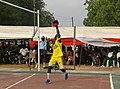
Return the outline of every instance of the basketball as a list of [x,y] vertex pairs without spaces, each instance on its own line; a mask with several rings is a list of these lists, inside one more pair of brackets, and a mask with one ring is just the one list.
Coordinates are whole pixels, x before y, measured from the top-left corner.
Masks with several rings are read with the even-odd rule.
[[58,27],[59,23],[58,20],[55,20],[53,23],[54,28],[55,27]]

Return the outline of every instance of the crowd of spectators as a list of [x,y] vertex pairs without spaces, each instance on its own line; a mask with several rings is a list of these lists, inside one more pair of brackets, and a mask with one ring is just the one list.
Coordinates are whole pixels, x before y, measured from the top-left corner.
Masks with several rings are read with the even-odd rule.
[[[120,47],[117,46],[113,47],[100,47],[89,45],[84,44],[86,45],[77,46],[77,48],[75,52],[75,65],[81,64],[86,65],[91,65],[105,67],[107,62],[107,60],[109,60],[109,64],[112,68],[113,64],[113,60],[115,61],[115,65],[116,67],[116,63],[120,61],[120,55],[118,59],[117,57],[117,53],[120,52]],[[65,59],[64,64],[71,65],[74,63],[73,54],[73,52],[72,47],[68,47],[67,52],[64,54],[66,55],[64,59],[64,61]],[[110,56],[109,58],[109,53],[111,53],[112,52],[111,58]]]
[[[113,57],[112,55],[113,60],[118,61],[119,61],[116,56],[117,54],[120,50],[120,48],[118,47],[100,47],[88,45],[85,44],[85,45],[76,46],[75,55],[75,61],[74,63],[73,50],[72,46],[67,47],[63,45],[63,61],[64,65],[73,65],[75,62],[75,65],[83,64],[84,65],[89,65],[102,66],[106,66],[106,61],[110,59],[108,59],[108,54],[109,52],[113,52]],[[32,61],[36,62],[38,60],[34,60],[38,58],[37,54],[37,45],[36,45],[31,49],[29,46],[29,40],[6,40],[8,41],[1,40],[0,43],[0,64],[25,64],[29,62],[29,61],[34,62]],[[50,57],[49,53],[52,53],[52,51],[49,45],[49,41],[47,41],[47,52],[46,57],[47,61],[45,62],[49,62]],[[40,59],[41,57],[41,62],[43,61],[42,58],[43,58],[41,55]],[[112,67],[112,62],[111,65]]]
[[0,43],[0,64],[22,64],[26,62],[25,59],[26,61],[26,57],[28,57],[29,49],[29,40],[1,40]]

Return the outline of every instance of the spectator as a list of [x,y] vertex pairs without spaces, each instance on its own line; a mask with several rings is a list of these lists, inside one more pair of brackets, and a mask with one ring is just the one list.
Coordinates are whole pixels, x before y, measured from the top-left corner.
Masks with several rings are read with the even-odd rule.
[[22,47],[19,52],[21,55],[21,59],[22,57],[21,63],[23,63],[27,62],[28,56],[28,52],[29,52],[28,48]]
[[42,53],[43,59],[43,67],[46,67],[47,60],[46,56],[47,50],[47,41],[45,40],[45,36],[43,36],[41,37],[40,46],[40,53]]
[[68,65],[72,65],[73,63],[73,52],[72,47],[68,47],[67,52],[67,60],[66,64]]

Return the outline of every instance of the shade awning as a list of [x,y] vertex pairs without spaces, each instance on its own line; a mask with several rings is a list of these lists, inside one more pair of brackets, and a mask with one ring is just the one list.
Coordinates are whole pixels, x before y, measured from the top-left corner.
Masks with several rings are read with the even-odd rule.
[[[74,38],[62,38],[62,41],[63,45],[67,46],[71,46],[74,45]],[[84,44],[84,42],[80,42],[82,41],[76,39],[75,45],[80,45]]]

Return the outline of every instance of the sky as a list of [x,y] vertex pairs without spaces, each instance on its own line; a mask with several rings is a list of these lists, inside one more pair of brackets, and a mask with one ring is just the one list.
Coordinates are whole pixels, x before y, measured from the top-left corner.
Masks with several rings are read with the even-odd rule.
[[53,14],[56,20],[57,18],[58,22],[59,20],[60,26],[65,27],[72,26],[72,16],[73,18],[74,26],[84,26],[83,23],[84,18],[86,17],[87,11],[86,9],[85,11],[85,7],[87,7],[83,5],[85,1],[86,0],[42,0],[45,2],[46,6],[45,8],[52,13],[53,13]]

